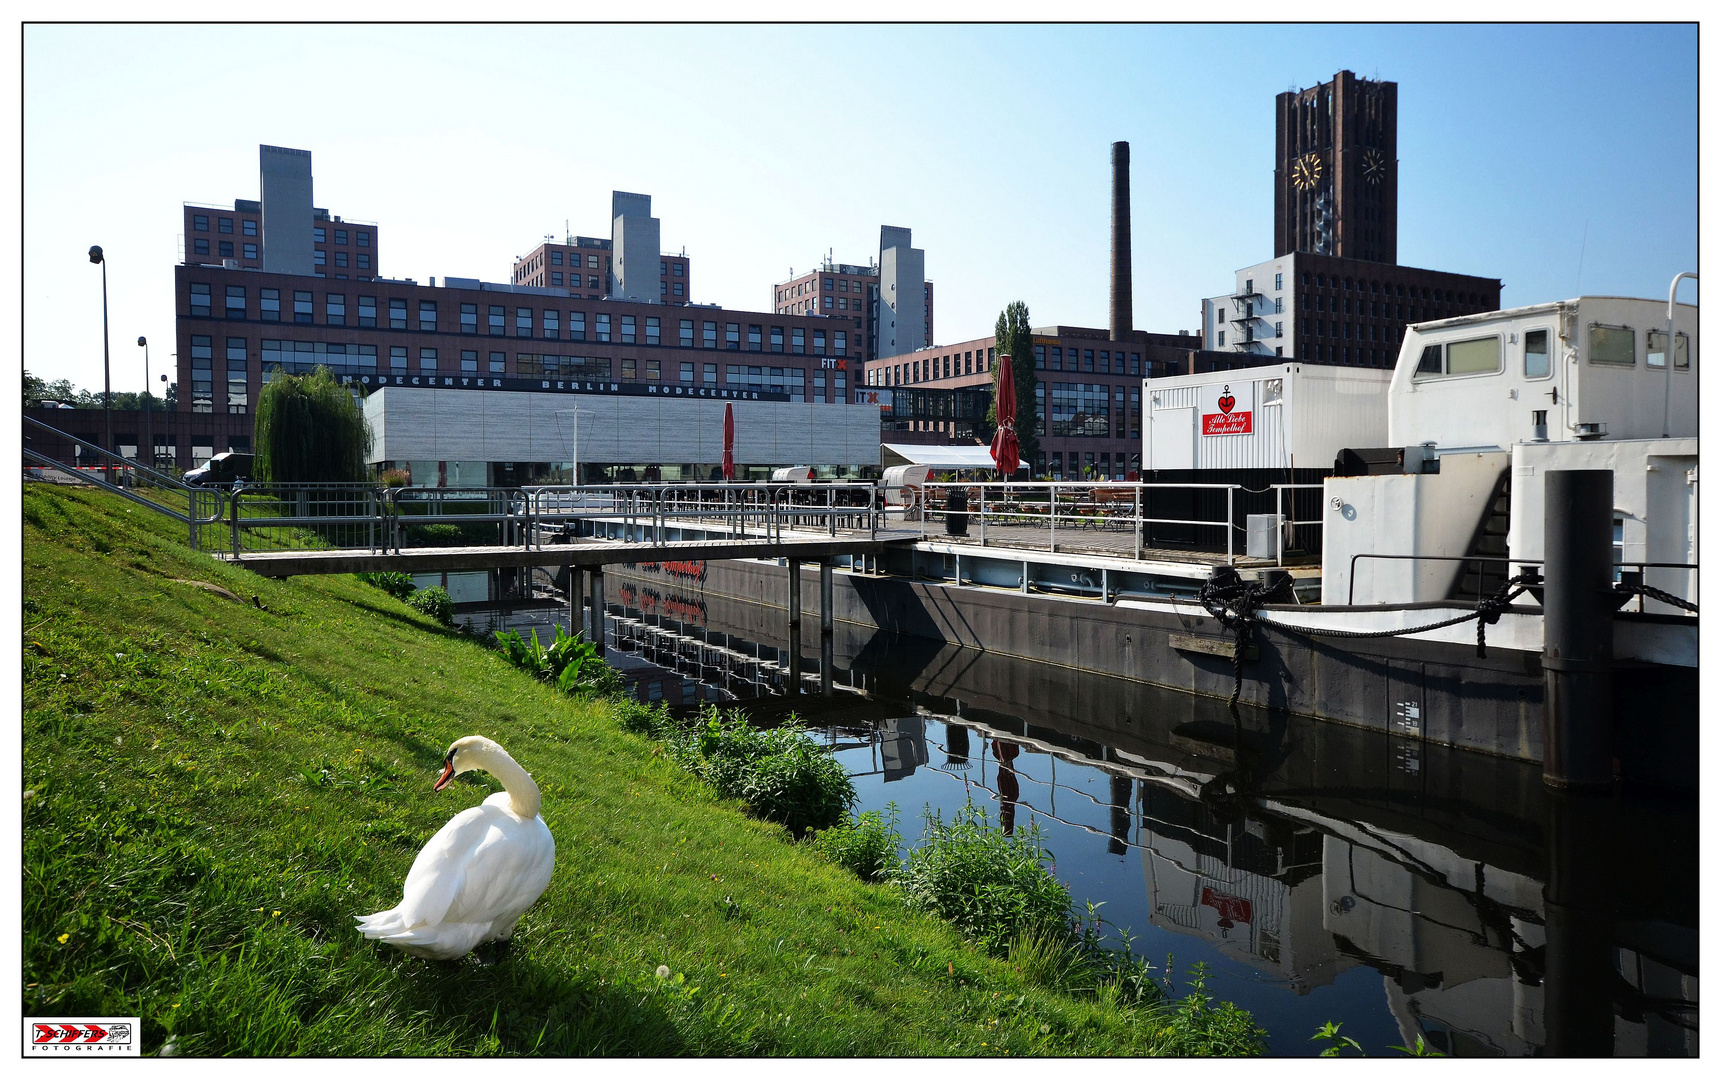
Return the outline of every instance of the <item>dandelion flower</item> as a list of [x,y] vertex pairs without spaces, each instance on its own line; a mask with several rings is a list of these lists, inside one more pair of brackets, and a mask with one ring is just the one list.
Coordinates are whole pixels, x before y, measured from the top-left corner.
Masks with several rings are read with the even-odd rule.
[[69,932],[67,933],[63,933],[57,937],[57,942],[63,945],[69,940]]
[[659,965],[656,970],[656,976],[661,979],[667,979],[671,973],[670,968],[666,965]]

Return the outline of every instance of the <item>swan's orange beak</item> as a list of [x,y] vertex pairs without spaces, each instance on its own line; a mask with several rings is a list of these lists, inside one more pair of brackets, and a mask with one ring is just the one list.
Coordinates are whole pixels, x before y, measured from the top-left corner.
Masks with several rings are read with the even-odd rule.
[[444,769],[434,785],[433,790],[439,792],[451,781],[455,774],[452,756],[445,763]]

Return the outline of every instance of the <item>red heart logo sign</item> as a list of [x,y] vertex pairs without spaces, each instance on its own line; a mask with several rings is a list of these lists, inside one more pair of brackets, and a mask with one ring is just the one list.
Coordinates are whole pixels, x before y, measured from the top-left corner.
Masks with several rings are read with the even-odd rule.
[[1217,403],[1222,413],[1229,414],[1232,408],[1235,404],[1235,397],[1230,393],[1228,385],[1224,388],[1222,395],[1218,398]]

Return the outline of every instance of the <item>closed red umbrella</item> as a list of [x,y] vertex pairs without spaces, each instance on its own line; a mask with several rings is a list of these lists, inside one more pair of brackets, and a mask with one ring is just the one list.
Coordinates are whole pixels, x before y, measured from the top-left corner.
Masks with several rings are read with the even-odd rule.
[[724,418],[724,437],[722,459],[722,475],[725,481],[733,481],[735,473],[734,448],[735,432],[732,403],[726,403]]
[[998,425],[990,452],[1000,476],[1007,480],[1014,476],[1020,465],[1020,449],[1015,427],[1017,405],[1012,363],[1009,355],[1002,355],[997,359],[1001,366],[997,397],[997,409]]

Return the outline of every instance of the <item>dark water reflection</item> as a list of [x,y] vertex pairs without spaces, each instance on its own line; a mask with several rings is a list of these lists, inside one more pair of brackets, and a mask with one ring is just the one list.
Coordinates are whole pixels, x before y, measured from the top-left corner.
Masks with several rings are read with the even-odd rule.
[[[1697,1051],[1697,828],[1695,803],[1639,793],[1573,798],[1546,790],[1537,767],[1254,709],[1232,719],[1221,702],[994,655],[838,627],[835,681],[835,698],[761,699],[748,705],[765,722],[796,709],[827,739],[855,778],[862,810],[898,806],[901,830],[913,843],[927,808],[946,815],[971,800],[1005,829],[1038,828],[1078,906],[1090,901],[1149,958],[1210,965],[1210,989],[1256,1014],[1277,1055],[1315,1054],[1314,1029],[1336,1020],[1375,1057],[1418,1038],[1453,1056],[1694,1056]],[[662,665],[636,681],[673,702],[783,688],[780,669],[737,682],[670,635],[632,630],[622,640]],[[703,625],[664,623],[665,628],[745,656],[780,657],[779,611],[702,597]]]

